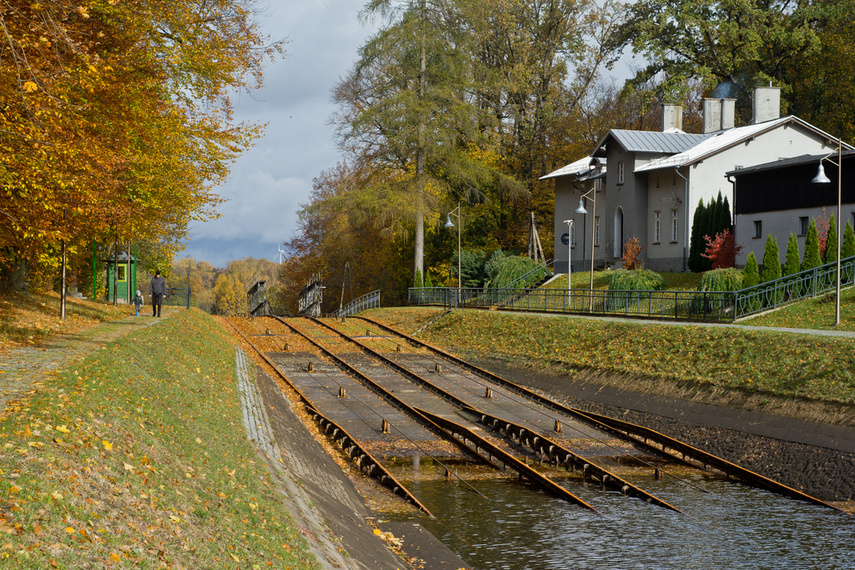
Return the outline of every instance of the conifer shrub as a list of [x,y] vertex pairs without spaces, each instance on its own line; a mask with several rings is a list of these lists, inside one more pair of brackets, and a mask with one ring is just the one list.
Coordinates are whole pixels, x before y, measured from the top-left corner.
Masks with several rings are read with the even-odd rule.
[[776,237],[770,234],[767,238],[764,251],[763,259],[762,282],[772,281],[781,277],[782,271]]
[[[743,290],[756,287],[760,282],[760,278],[759,269],[754,252],[750,252],[747,259],[746,264],[743,270],[742,288]],[[759,290],[747,292],[750,296],[746,308],[751,311],[755,311],[759,309],[761,303]]]
[[838,247],[838,233],[834,213],[829,218],[825,251],[823,257],[823,263],[827,264],[832,263],[837,261]]
[[[782,276],[786,277],[798,273],[800,269],[799,256],[799,250],[797,238],[792,231],[789,237],[784,266]],[[800,289],[800,283],[795,279],[787,283],[786,287],[789,295],[792,296],[797,295]]]
[[801,266],[801,270],[804,271],[818,267],[823,264],[822,263],[819,246],[818,235],[815,220],[812,220],[805,241],[805,248],[803,261]]
[[850,221],[847,220],[844,230],[842,247],[841,248],[841,259],[846,259],[855,256],[855,231]]

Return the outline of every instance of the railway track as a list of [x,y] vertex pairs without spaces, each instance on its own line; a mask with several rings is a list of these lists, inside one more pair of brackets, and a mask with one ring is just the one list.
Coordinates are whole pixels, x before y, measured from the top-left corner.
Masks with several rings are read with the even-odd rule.
[[[521,480],[555,496],[599,514],[596,505],[573,492],[591,483],[681,514],[681,510],[627,480],[626,474],[642,472],[681,478],[672,471],[698,470],[715,471],[790,497],[836,508],[826,503],[646,428],[566,407],[461,360],[441,350],[368,319],[351,317],[345,320],[263,317],[250,320],[232,319],[228,321],[300,396],[311,416],[362,473],[376,478],[381,484],[425,512],[431,514],[393,475],[386,464],[404,456],[429,455],[441,463],[466,459],[480,462],[504,473],[515,473]],[[455,476],[451,467],[445,473]]]

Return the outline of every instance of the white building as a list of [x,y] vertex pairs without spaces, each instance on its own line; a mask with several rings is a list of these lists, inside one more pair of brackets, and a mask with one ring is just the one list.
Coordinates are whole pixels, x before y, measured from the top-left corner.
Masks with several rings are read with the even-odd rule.
[[[754,117],[750,126],[734,127],[735,102],[730,99],[705,99],[704,104],[704,134],[690,134],[682,131],[682,109],[676,105],[663,108],[663,128],[661,132],[621,130],[609,130],[591,154],[545,176],[556,180],[555,199],[555,272],[567,272],[568,242],[574,270],[590,268],[592,243],[595,266],[619,266],[624,245],[635,236],[643,246],[641,257],[645,267],[659,271],[684,271],[686,267],[692,220],[699,201],[708,202],[720,193],[733,205],[732,186],[724,174],[742,168],[808,154],[823,154],[836,147],[836,139],[797,117],[779,117],[779,89],[763,88],[755,91]],[[576,213],[582,195],[587,214]],[[567,220],[573,220],[573,232],[568,232]]]

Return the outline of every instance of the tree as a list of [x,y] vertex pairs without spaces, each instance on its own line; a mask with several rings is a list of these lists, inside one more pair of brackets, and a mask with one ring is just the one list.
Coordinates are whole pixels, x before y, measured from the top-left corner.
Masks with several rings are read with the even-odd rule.
[[627,19],[613,39],[616,46],[632,46],[635,53],[644,57],[649,65],[637,73],[636,82],[662,74],[666,77],[661,88],[668,90],[679,89],[689,78],[698,78],[710,90],[721,84],[728,88],[725,96],[736,97],[745,123],[749,121],[750,97],[754,87],[772,81],[785,88],[789,79],[798,74],[784,75],[787,66],[803,69],[799,62],[807,62],[821,51],[817,20],[837,14],[838,19],[845,18],[843,11],[831,3],[799,2],[795,0],[736,0],[725,2],[718,0],[699,0],[688,2],[673,0],[640,0],[629,6]]
[[843,241],[841,251],[841,259],[847,259],[855,255],[855,231],[854,231],[850,220],[847,220],[844,231]]
[[703,223],[706,216],[706,207],[701,199],[695,211],[693,218],[687,267],[695,273],[703,271],[704,260],[701,256],[704,250],[704,242],[703,238],[705,229]]
[[642,247],[637,237],[633,237],[624,245],[624,252],[622,256],[623,268],[629,270],[641,269],[641,264],[639,258],[642,248]]
[[758,285],[760,282],[759,268],[753,251],[749,253],[743,272],[742,288],[748,288]]
[[2,103],[0,150],[5,158],[0,180],[0,270],[24,262],[37,270],[53,271],[58,265],[58,251],[75,251],[85,259],[92,242],[125,241],[130,237],[157,242],[165,257],[171,257],[192,218],[212,217],[219,200],[212,189],[227,176],[230,163],[261,131],[255,126],[234,124],[227,92],[257,86],[263,61],[271,54],[255,22],[252,1],[235,0],[164,2],[157,1],[72,3],[61,0],[35,2],[5,0],[0,15],[5,37],[0,46],[0,99]]
[[777,241],[775,236],[769,235],[766,241],[763,258],[762,282],[772,281],[781,277],[781,266]]
[[736,257],[742,249],[741,245],[736,244],[735,238],[728,228],[716,234],[715,238],[704,236],[707,243],[707,247],[703,257],[711,260],[712,269],[724,269],[734,267]]
[[788,276],[800,272],[800,256],[798,242],[795,234],[791,231],[789,238],[786,253],[782,276]]
[[803,261],[800,269],[803,271],[819,267],[822,263],[820,255],[817,232],[815,220],[812,220],[805,241],[805,248]]
[[217,314],[227,316],[235,316],[247,313],[247,302],[244,290],[240,282],[234,277],[226,273],[221,273],[217,278],[214,288],[214,299]]
[[835,262],[837,260],[838,248],[838,235],[835,216],[832,213],[828,220],[826,235],[826,245],[823,257],[823,263],[827,264]]

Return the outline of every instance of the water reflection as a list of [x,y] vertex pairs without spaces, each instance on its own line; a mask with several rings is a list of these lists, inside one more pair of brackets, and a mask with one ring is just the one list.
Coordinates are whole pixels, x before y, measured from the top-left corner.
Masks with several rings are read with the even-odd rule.
[[482,473],[467,472],[466,478],[490,499],[483,499],[463,485],[436,475],[438,468],[422,462],[420,472],[428,477],[415,477],[411,465],[395,473],[439,519],[438,523],[424,518],[417,519],[472,566],[479,569],[678,569],[684,570],[755,569],[852,569],[855,557],[855,517],[735,483],[698,474],[690,476],[691,482],[710,491],[706,493],[669,478],[657,481],[650,476],[627,477],[630,481],[684,511],[683,515],[588,484],[580,485],[576,479],[563,481],[569,490],[602,511],[606,516],[597,515],[509,479],[479,478]]

